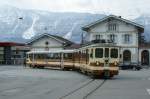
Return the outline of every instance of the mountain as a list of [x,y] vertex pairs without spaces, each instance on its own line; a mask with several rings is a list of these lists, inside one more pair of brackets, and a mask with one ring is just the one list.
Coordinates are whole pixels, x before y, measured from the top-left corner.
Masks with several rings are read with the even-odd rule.
[[[20,9],[15,7],[9,6],[0,6],[0,41],[6,41],[21,42],[25,42],[29,40],[33,37],[39,35],[43,33],[48,33],[61,36],[75,42],[80,43],[81,39],[81,35],[84,31],[81,30],[81,27],[99,19],[105,16],[106,15],[100,14],[80,13],[71,13],[67,12],[61,13],[51,12],[35,10],[28,10]],[[150,24],[149,24],[150,17],[146,17],[140,16],[140,17],[134,20],[134,21],[145,25],[146,29],[145,34],[148,35],[147,38],[150,37],[149,33],[150,29],[148,28]],[[146,23],[146,25],[143,20],[147,20],[145,21],[149,23]]]
[[9,41],[24,42],[30,39],[36,35],[39,35],[43,33],[48,33],[58,35],[66,38],[72,41],[78,42],[79,44],[81,37],[81,33],[83,32],[81,29],[81,27],[100,18],[104,17],[104,15],[97,14],[81,13],[60,13],[41,11],[31,10],[27,10],[19,9],[14,7],[6,6],[1,6],[0,9],[0,37],[1,35],[0,41]]
[[150,15],[146,14],[142,14],[142,15],[135,19],[134,21],[144,26],[144,34],[143,34],[145,38],[146,41],[150,42]]

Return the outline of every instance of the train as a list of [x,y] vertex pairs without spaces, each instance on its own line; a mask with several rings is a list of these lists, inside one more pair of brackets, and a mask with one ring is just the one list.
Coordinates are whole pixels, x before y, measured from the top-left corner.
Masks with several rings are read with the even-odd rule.
[[95,44],[91,44],[85,45],[78,49],[69,49],[50,51],[31,51],[27,53],[27,56],[26,63],[29,67],[36,68],[47,68],[49,67],[53,69],[54,68],[58,68],[64,70],[76,70],[93,77],[106,77],[110,78],[114,76],[119,74],[119,70],[120,54],[120,47],[115,45],[114,43],[97,43]]

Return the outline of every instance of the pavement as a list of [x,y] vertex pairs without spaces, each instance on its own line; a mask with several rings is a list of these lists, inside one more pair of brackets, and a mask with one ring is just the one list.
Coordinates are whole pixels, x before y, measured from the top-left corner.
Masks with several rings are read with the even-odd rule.
[[51,69],[34,69],[26,68],[22,66],[0,66],[0,99],[150,99],[150,69],[143,69],[139,71],[127,70],[121,70],[118,76],[113,77],[115,78],[105,80],[103,79],[93,79],[87,76],[77,72],[73,71],[49,70]]

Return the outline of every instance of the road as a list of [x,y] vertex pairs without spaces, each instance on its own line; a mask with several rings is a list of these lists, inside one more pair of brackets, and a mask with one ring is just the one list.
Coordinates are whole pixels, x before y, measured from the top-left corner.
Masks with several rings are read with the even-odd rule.
[[20,66],[0,66],[0,99],[150,99],[150,70],[148,69],[144,69],[140,71],[136,71],[128,70],[120,71],[120,74],[112,79],[107,80],[101,79],[93,79],[85,75],[83,75],[74,71],[49,70],[47,69],[33,69],[27,68]]

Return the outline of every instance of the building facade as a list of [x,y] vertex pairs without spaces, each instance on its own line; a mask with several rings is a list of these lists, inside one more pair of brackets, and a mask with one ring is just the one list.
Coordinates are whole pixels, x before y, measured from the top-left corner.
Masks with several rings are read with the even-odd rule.
[[72,42],[59,36],[48,34],[46,33],[35,37],[28,42],[27,41],[27,45],[30,47],[30,51],[47,51],[60,50],[64,49],[69,46],[73,44]]
[[150,44],[140,44],[139,49],[139,62],[142,64],[140,65],[149,66],[150,68],[149,64],[150,66],[150,53],[149,55],[150,51]]
[[11,64],[17,65],[24,64],[25,62],[26,52],[29,51],[29,48],[25,46],[25,44],[18,43],[12,42],[0,42],[0,64],[13,65]]
[[144,27],[143,26],[125,19],[124,19],[119,16],[120,17],[112,15],[111,15],[104,18],[90,24],[83,27],[82,29],[87,32],[87,34],[84,41],[89,42],[90,42],[94,40],[104,40],[102,39],[108,40],[112,42],[117,43],[115,44],[121,47],[121,61],[123,64],[138,63],[139,63],[139,57],[140,57],[138,53],[140,53],[139,46],[139,38],[144,31]]

